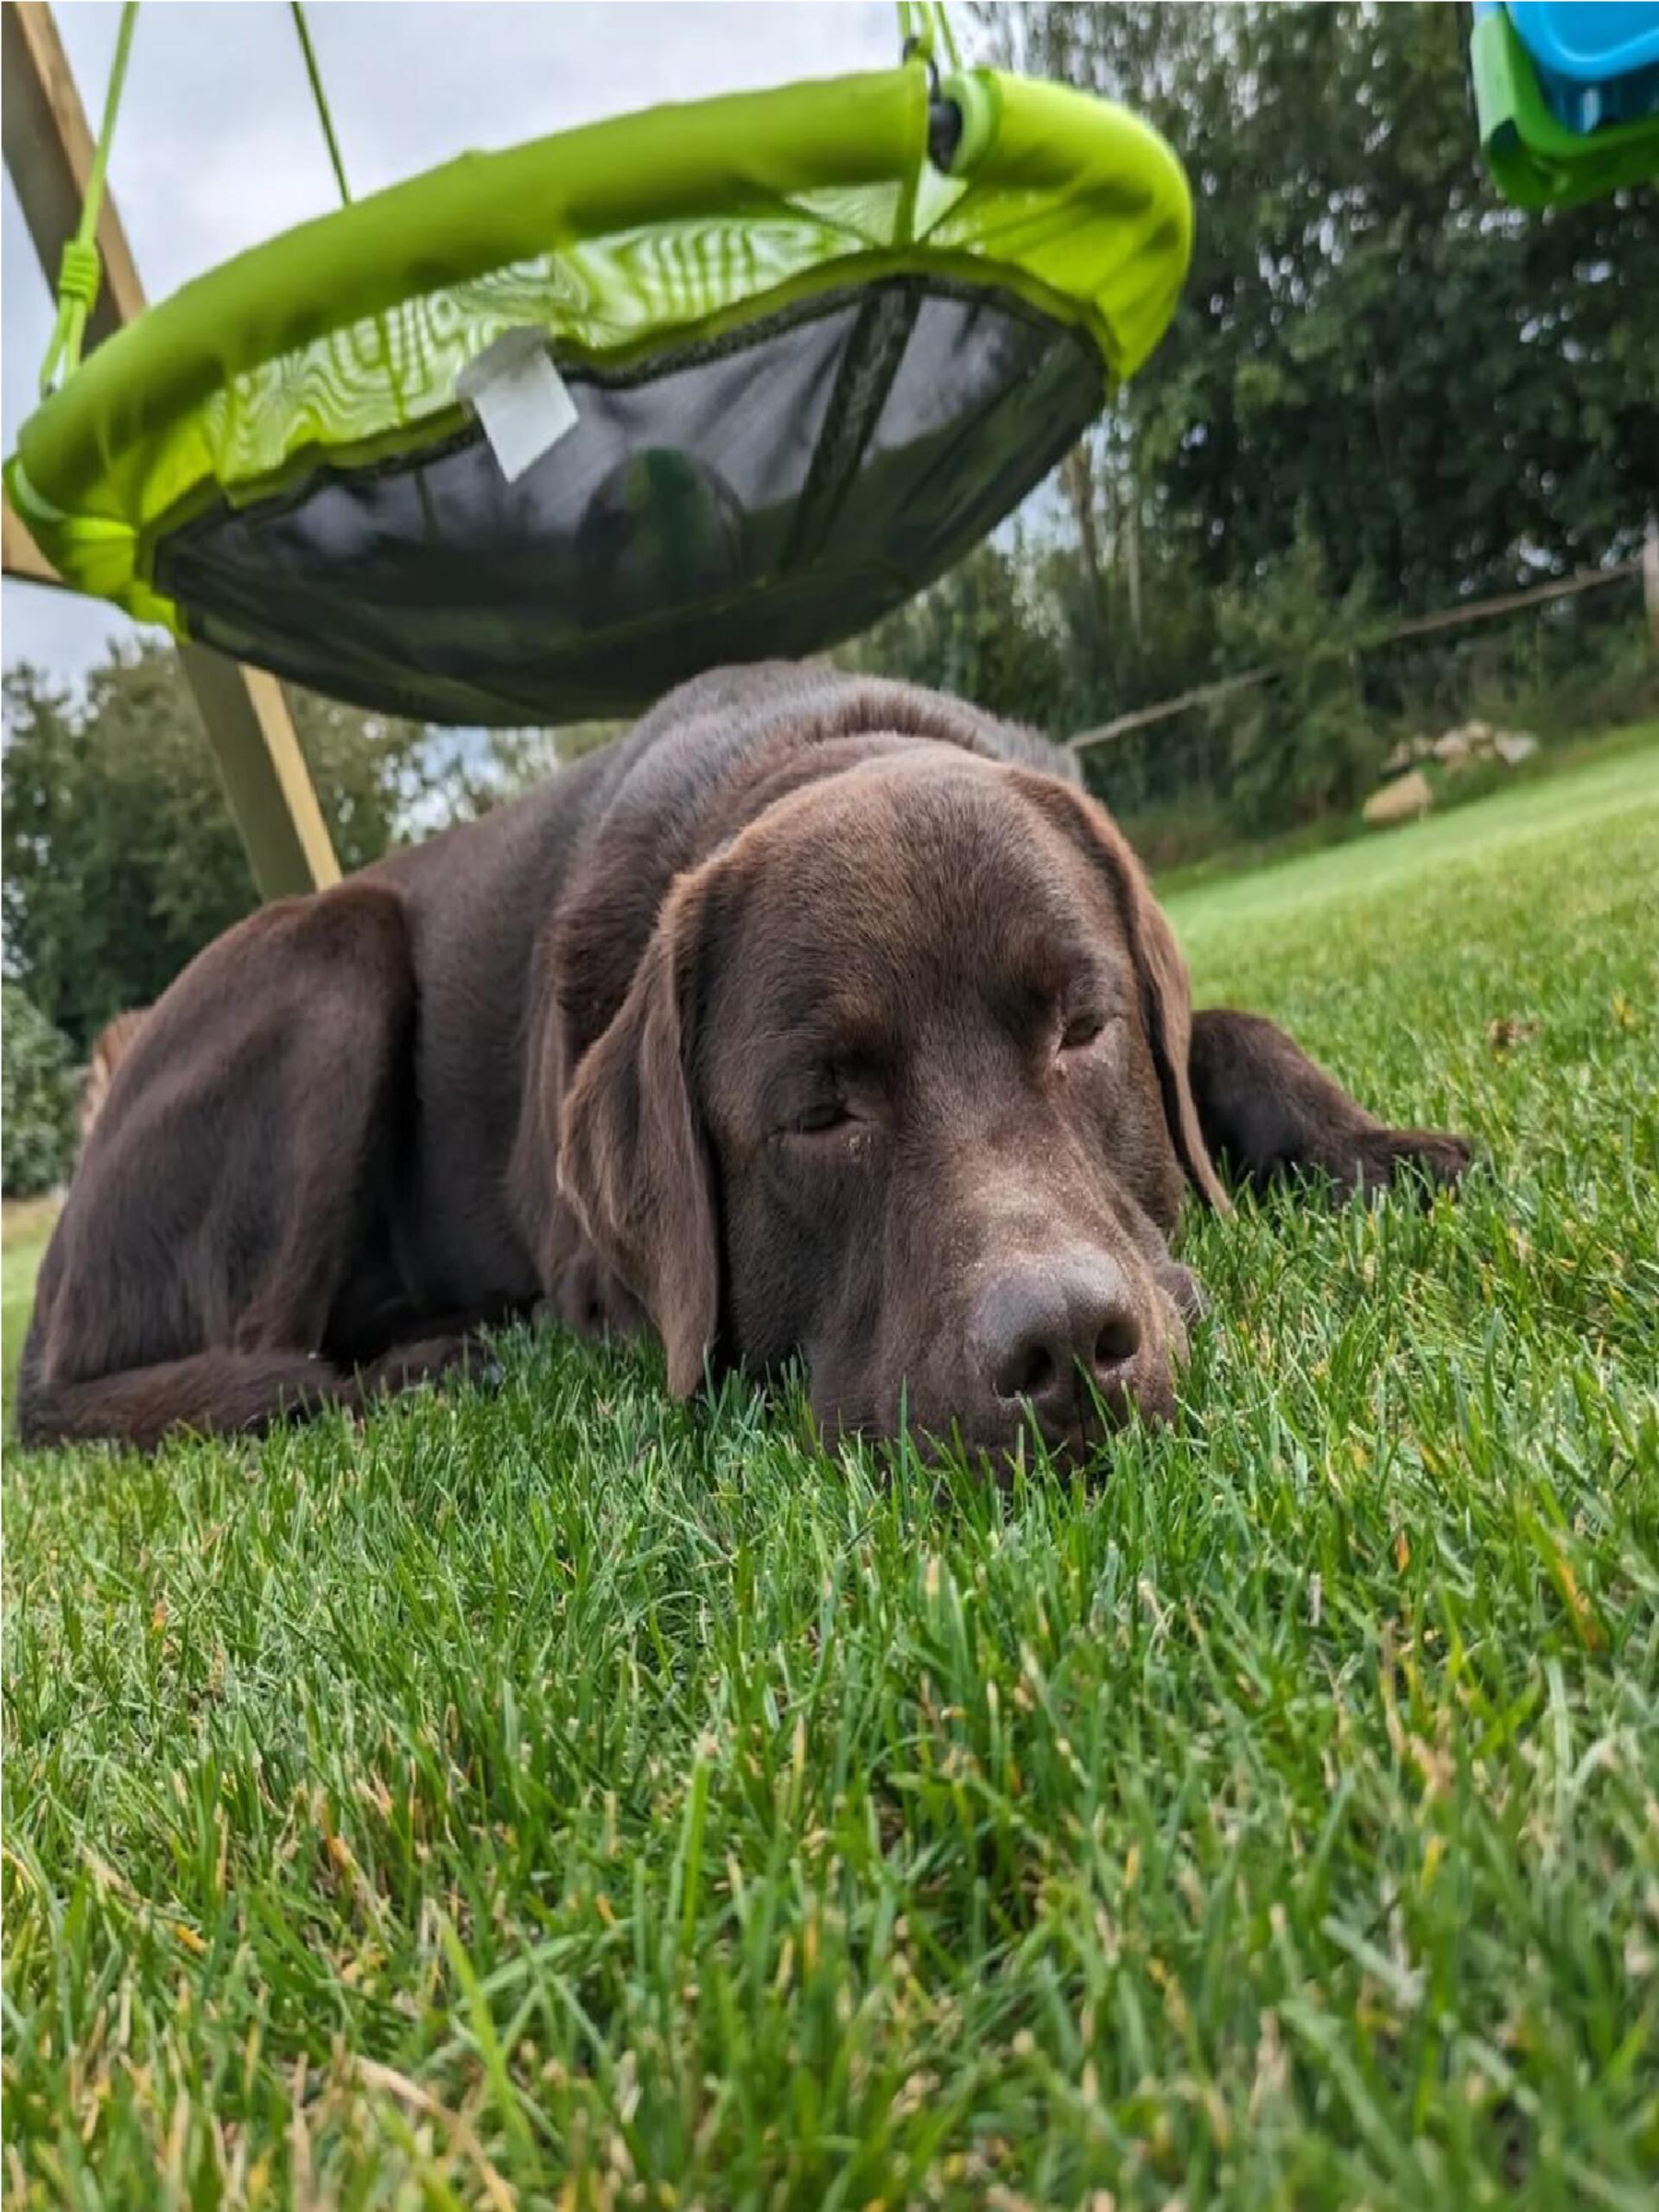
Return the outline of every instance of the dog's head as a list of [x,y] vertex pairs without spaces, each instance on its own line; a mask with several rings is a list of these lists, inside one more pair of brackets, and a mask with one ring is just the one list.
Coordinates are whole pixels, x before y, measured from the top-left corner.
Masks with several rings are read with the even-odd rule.
[[1079,1450],[1105,1418],[1167,1413],[1194,1293],[1166,1245],[1187,1182],[1211,1205],[1226,1205],[1200,1137],[1186,1070],[1191,1013],[1184,965],[1130,852],[1101,808],[1056,778],[923,745],[810,785],[769,807],[717,855],[675,882],[620,1011],[577,1066],[562,1114],[561,1183],[597,1249],[639,1295],[664,1339],[672,1389],[692,1392],[711,1353],[761,1368],[804,1354],[817,1414],[830,1425],[892,1434],[906,1416],[918,1433],[1001,1453],[1032,1416],[1056,1448]]

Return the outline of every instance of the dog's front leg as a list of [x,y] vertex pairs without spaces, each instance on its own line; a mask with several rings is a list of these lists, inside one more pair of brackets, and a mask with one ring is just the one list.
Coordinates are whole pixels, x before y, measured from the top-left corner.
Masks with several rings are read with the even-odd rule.
[[1230,1176],[1260,1189],[1295,1175],[1327,1176],[1340,1195],[1379,1188],[1414,1170],[1431,1187],[1456,1182],[1471,1157],[1468,1141],[1447,1132],[1387,1127],[1360,1105],[1274,1024],[1261,1017],[1223,1008],[1194,1014],[1189,1059],[1189,1075],[1206,1147]]

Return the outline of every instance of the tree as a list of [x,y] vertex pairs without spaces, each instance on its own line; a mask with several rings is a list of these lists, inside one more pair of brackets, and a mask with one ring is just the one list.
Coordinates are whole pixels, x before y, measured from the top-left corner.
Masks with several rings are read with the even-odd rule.
[[1007,719],[1056,732],[1064,727],[1072,700],[1065,667],[1065,644],[1050,601],[1037,585],[1032,565],[1017,537],[1009,548],[991,541],[978,546],[938,582],[839,653],[842,664],[862,672],[884,674],[953,693]]
[[1363,578],[1338,600],[1330,589],[1318,540],[1301,518],[1291,547],[1247,588],[1229,587],[1218,596],[1218,629],[1230,664],[1241,670],[1258,665],[1283,671],[1275,681],[1219,703],[1216,715],[1226,747],[1227,812],[1235,827],[1254,834],[1353,808],[1373,780],[1386,747],[1375,719],[1367,712],[1356,658],[1340,647],[1363,634],[1373,616]]
[[[213,761],[175,654],[151,648],[118,654],[92,674],[84,702],[73,703],[26,666],[4,677],[3,820],[0,820],[0,899],[7,971],[23,982],[40,1010],[81,1050],[115,1013],[152,1001],[196,952],[256,904],[256,892]],[[293,692],[296,728],[342,868],[350,870],[379,855],[435,788],[432,741],[423,728]]]
[[0,990],[0,1182],[7,1196],[30,1196],[50,1189],[67,1175],[73,1156],[74,1084],[67,1042],[17,985],[7,982]]
[[1634,190],[1580,208],[1528,216],[1502,205],[1481,169],[1465,85],[1463,12],[1440,6],[1254,6],[1200,10],[1133,3],[1109,8],[1056,4],[988,12],[995,41],[1022,64],[1119,99],[1155,124],[1185,157],[1198,206],[1194,262],[1169,339],[1120,405],[1141,474],[1147,529],[1165,532],[1208,585],[1243,584],[1290,550],[1300,519],[1338,596],[1365,575],[1389,609],[1408,612],[1631,551],[1659,469],[1659,195]]

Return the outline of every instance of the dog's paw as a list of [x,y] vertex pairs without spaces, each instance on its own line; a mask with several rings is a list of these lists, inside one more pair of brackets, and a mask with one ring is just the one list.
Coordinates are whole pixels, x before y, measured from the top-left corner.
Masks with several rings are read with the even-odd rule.
[[438,1354],[427,1378],[441,1383],[461,1381],[478,1389],[499,1389],[505,1379],[505,1370],[494,1344],[486,1338],[468,1334],[455,1345]]
[[591,1253],[579,1252],[564,1268],[551,1294],[536,1302],[531,1319],[537,1328],[557,1325],[595,1341],[627,1342],[644,1332],[644,1312],[617,1277]]
[[387,1395],[429,1385],[457,1382],[487,1389],[498,1386],[503,1379],[503,1370],[494,1349],[487,1340],[473,1334],[454,1334],[407,1343],[385,1354],[363,1376],[365,1395]]
[[1455,1186],[1474,1157],[1470,1141],[1451,1132],[1385,1128],[1366,1135],[1359,1142],[1354,1157],[1337,1179],[1344,1194],[1375,1193],[1395,1185],[1414,1185],[1426,1205],[1438,1188]]

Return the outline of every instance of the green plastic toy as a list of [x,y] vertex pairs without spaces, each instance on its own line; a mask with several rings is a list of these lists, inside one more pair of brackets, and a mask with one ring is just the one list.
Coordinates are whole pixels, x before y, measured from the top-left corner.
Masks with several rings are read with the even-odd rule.
[[1552,111],[1535,63],[1505,6],[1499,4],[1477,8],[1470,43],[1470,61],[1481,144],[1488,168],[1503,196],[1523,208],[1582,203],[1659,176],[1659,113],[1588,130],[1572,128]]

